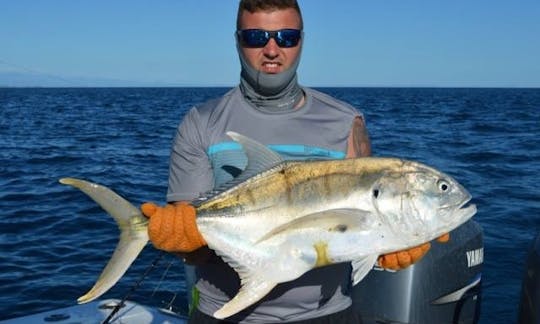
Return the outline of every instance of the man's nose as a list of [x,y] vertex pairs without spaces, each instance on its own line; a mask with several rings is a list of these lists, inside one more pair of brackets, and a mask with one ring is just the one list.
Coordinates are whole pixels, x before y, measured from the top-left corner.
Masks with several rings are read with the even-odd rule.
[[276,42],[274,38],[270,38],[266,45],[264,46],[263,51],[264,55],[268,57],[275,57],[279,55],[279,47]]

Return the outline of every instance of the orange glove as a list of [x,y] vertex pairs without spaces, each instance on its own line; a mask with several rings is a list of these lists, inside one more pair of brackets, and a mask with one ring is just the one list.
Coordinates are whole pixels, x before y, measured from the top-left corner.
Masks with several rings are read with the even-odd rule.
[[141,207],[142,213],[149,218],[148,231],[150,240],[154,246],[158,249],[170,252],[180,252],[182,253],[191,252],[207,244],[198,230],[196,223],[196,213],[195,208],[191,205],[186,203],[174,204],[168,204],[164,207],[160,207],[152,203],[144,203]]
[[[413,248],[405,250],[387,254],[379,256],[378,261],[379,266],[385,269],[396,270],[401,270],[415,263],[423,257],[427,253],[431,246],[432,245],[428,242]],[[445,243],[449,241],[449,232],[440,236],[437,240],[438,242]]]

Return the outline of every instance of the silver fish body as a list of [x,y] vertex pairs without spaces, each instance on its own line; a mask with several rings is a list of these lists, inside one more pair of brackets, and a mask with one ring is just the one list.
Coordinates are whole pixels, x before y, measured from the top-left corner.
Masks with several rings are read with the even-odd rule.
[[[391,158],[365,158],[321,161],[283,162],[279,156],[262,145],[231,131],[230,136],[242,145],[248,157],[248,165],[235,184],[209,197],[195,202],[198,228],[211,249],[223,258],[240,275],[242,287],[236,296],[213,314],[217,318],[226,318],[257,302],[279,283],[294,280],[313,268],[341,262],[353,262],[353,283],[358,282],[370,271],[379,255],[416,246],[453,230],[475,214],[477,208],[473,205],[465,206],[471,198],[470,194],[451,177],[420,163]],[[120,261],[115,253],[95,286],[110,287],[119,279],[118,268],[125,267],[124,272],[132,261]],[[122,232],[119,246],[129,246],[126,242],[139,241],[128,255],[138,255],[148,237],[122,234],[127,230],[120,226]],[[132,232],[146,232],[137,208],[130,207],[130,212],[138,225],[128,226]],[[105,291],[93,288],[81,301],[86,302],[98,297]],[[115,209],[126,209],[122,201],[122,207],[107,207],[110,215],[121,214],[125,217],[126,213]],[[100,194],[89,193],[102,206]],[[108,269],[111,263],[123,265]],[[107,198],[112,194],[102,187]],[[76,187],[97,186],[93,183]],[[114,271],[114,276],[105,273]]]

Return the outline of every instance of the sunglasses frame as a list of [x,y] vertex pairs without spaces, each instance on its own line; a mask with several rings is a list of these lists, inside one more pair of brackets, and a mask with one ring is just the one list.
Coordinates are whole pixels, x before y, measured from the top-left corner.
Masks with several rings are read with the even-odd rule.
[[[285,28],[285,29],[270,31],[262,29],[249,29],[237,30],[236,33],[238,39],[240,43],[243,47],[252,48],[262,48],[273,38],[278,46],[281,48],[291,48],[296,47],[299,43],[303,36],[302,30],[298,29]],[[248,33],[252,33],[251,38],[255,40],[259,40],[264,39],[264,43],[261,42],[256,44],[254,42],[250,43],[245,40],[248,38]],[[289,38],[288,40],[283,38],[289,33],[293,34]],[[257,35],[255,33],[261,33]]]

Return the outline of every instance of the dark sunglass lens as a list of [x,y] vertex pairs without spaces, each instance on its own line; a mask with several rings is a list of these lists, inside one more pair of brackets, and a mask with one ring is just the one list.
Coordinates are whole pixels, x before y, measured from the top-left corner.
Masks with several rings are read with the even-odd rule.
[[299,41],[301,37],[301,31],[294,29],[284,29],[276,31],[267,31],[260,29],[247,29],[238,31],[238,35],[241,42],[243,46],[247,47],[258,48],[264,47],[268,42],[270,38],[274,38],[278,46],[285,48],[293,47],[297,46]]
[[241,30],[240,33],[241,40],[244,46],[253,47],[264,47],[268,41],[269,37],[268,33],[263,30],[260,30],[253,29],[249,30]]
[[297,46],[299,41],[301,37],[301,32],[300,30],[290,29],[285,29],[277,32],[277,37],[275,37],[277,44],[281,47],[293,47]]

